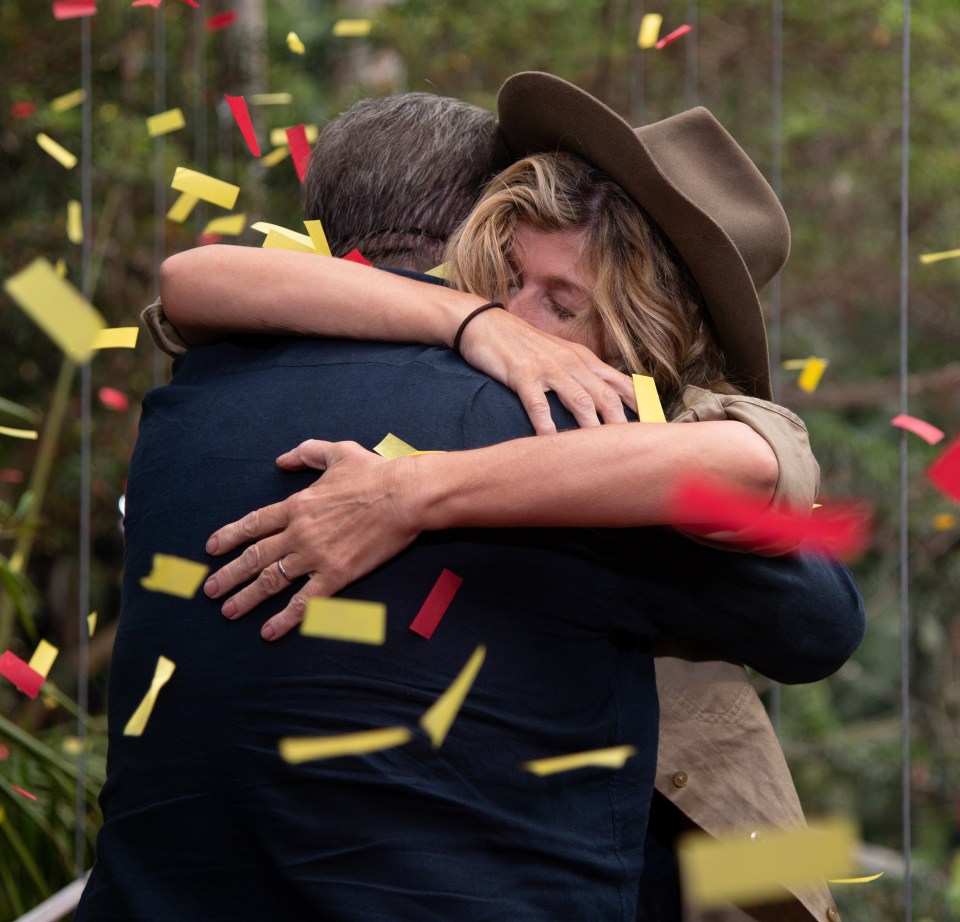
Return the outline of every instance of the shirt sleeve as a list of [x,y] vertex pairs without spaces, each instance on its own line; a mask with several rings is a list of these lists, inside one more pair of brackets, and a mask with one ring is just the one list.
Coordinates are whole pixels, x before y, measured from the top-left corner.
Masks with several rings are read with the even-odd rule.
[[[761,399],[740,395],[717,394],[689,385],[683,392],[684,411],[672,421],[679,422],[734,420],[743,422],[760,435],[771,447],[777,459],[779,471],[771,506],[794,515],[809,515],[819,491],[820,469],[810,447],[807,429],[802,420],[786,408]],[[752,542],[756,537],[749,528],[736,532],[718,532],[695,538],[703,543],[734,550],[739,543],[748,546],[751,551],[769,555],[783,554],[795,549],[795,545],[784,543],[757,547]]]
[[190,347],[173,323],[165,315],[160,297],[156,301],[147,306],[141,313],[141,318],[149,333],[155,345],[162,351],[175,358],[187,352]]

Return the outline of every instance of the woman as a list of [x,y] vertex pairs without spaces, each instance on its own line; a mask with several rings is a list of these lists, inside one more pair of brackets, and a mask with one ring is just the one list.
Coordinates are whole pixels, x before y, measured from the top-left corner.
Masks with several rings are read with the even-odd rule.
[[[264,637],[279,637],[298,623],[308,596],[331,594],[404,548],[420,531],[461,525],[544,524],[608,525],[677,524],[671,493],[683,475],[713,476],[739,486],[808,510],[816,489],[816,472],[801,423],[785,411],[749,398],[770,393],[764,332],[757,291],[785,261],[790,239],[786,219],[772,191],[734,140],[702,108],[635,130],[587,94],[548,75],[520,75],[507,82],[500,96],[501,128],[514,150],[556,149],[561,144],[588,158],[539,156],[524,160],[503,173],[451,244],[454,283],[467,293],[426,286],[345,262],[283,252],[206,246],[165,262],[161,287],[167,313],[190,343],[200,343],[231,331],[276,331],[452,344],[457,335],[464,358],[518,391],[538,432],[551,431],[545,388],[557,389],[582,425],[618,418],[619,398],[629,394],[628,381],[583,348],[590,345],[613,364],[653,375],[670,419],[714,419],[697,427],[601,427],[525,444],[525,440],[475,453],[402,459],[389,466],[356,446],[307,443],[277,461],[282,466],[327,468],[312,495],[224,528],[211,538],[210,552],[220,554],[254,538],[265,538],[210,579],[207,593],[219,598],[260,572],[263,576],[224,603],[224,614],[237,618],[285,586],[275,565],[281,560],[286,579],[313,574],[285,610],[264,624]],[[460,325],[490,297],[503,299],[510,311],[488,310]],[[365,536],[347,548],[331,534]],[[373,505],[373,495],[390,497],[384,506]],[[684,392],[693,412],[682,416]],[[776,457],[762,436],[778,445]],[[748,424],[732,422],[739,411]]]

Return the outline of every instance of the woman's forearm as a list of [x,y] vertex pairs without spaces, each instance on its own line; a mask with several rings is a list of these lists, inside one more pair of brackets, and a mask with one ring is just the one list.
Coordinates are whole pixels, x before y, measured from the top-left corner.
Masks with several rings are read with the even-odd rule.
[[189,344],[199,345],[232,333],[287,333],[318,336],[449,345],[460,322],[482,300],[475,296],[425,284],[348,261],[292,251],[220,245],[190,249],[169,258],[161,265],[160,288],[165,313]]
[[687,478],[702,477],[759,495],[771,497],[779,474],[776,457],[768,444],[747,425],[732,420],[691,424],[624,424],[516,440],[480,449],[400,459],[396,462],[408,513],[424,531],[461,527],[564,526],[591,527],[627,527],[649,525],[687,525],[687,521],[677,521],[672,501],[676,487]]

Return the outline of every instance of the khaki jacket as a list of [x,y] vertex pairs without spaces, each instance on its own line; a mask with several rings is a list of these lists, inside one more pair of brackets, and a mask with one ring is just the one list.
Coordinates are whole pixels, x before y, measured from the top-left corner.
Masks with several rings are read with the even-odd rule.
[[[741,664],[708,659],[710,654],[670,640],[658,640],[654,646],[660,717],[656,786],[695,826],[715,836],[775,826],[786,828],[805,826],[803,812],[786,761],[764,707]],[[811,508],[819,487],[819,468],[808,445],[806,426],[790,411],[756,398],[718,395],[689,386],[683,394],[686,410],[677,421],[736,419],[754,428],[770,444],[778,458],[780,473],[773,504],[797,510]],[[754,919],[763,922],[839,922],[840,917],[825,882],[801,891],[784,892],[784,902],[741,909],[733,906],[709,913],[686,912],[687,922],[737,922]]]

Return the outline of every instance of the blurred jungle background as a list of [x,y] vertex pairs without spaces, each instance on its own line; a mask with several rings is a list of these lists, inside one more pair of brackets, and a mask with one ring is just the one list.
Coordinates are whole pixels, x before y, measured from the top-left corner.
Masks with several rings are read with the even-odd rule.
[[[709,107],[780,187],[793,230],[793,251],[778,292],[767,292],[779,398],[805,418],[822,468],[822,497],[865,499],[875,511],[869,549],[853,567],[865,597],[869,634],[853,660],[827,682],[779,690],[779,731],[809,815],[848,813],[861,825],[860,874],[886,873],[874,883],[834,888],[846,919],[903,918],[900,662],[900,432],[889,424],[899,410],[902,1],[836,0],[830,4],[749,0],[512,0],[356,0],[351,4],[304,0],[178,0],[134,6],[127,0],[100,0],[91,28],[92,191],[86,248],[68,238],[68,201],[81,199],[81,167],[68,171],[36,144],[42,131],[79,156],[83,106],[50,104],[81,87],[81,19],[56,20],[47,0],[8,0],[0,5],[0,278],[7,279],[39,256],[58,262],[113,326],[136,326],[140,309],[155,297],[157,264],[163,256],[198,244],[208,221],[225,213],[202,203],[183,224],[166,219],[175,167],[190,167],[240,185],[247,230],[225,241],[260,246],[255,220],[299,230],[297,177],[290,157],[253,158],[238,131],[223,95],[281,94],[250,108],[264,155],[284,147],[287,126],[318,126],[362,96],[413,89],[458,96],[493,109],[501,81],[518,70],[547,69],[588,89],[638,125],[699,103]],[[34,700],[0,679],[0,920],[14,919],[89,867],[99,815],[95,800],[105,769],[105,689],[123,565],[120,501],[143,394],[170,374],[144,334],[135,348],[96,352],[91,367],[90,602],[98,622],[89,643],[89,698],[83,743],[78,742],[78,623],[81,619],[82,420],[80,373],[5,293],[0,298],[0,426],[40,431],[38,441],[0,436],[0,647],[28,660],[42,639],[61,650],[45,686]],[[960,564],[957,507],[928,483],[925,469],[943,449],[909,435],[908,461],[913,919],[960,920],[960,882],[956,869],[960,804]],[[909,411],[955,436],[960,430],[960,259],[921,264],[919,255],[960,247],[960,6],[952,0],[927,0],[912,9],[909,253]],[[638,27],[645,13],[663,14],[662,36],[687,23],[693,30],[659,50],[637,48]],[[815,356],[830,361],[818,388],[805,392],[781,363]],[[174,107],[183,110],[184,128],[151,138],[145,119]],[[367,35],[335,35],[342,19],[369,19]],[[773,64],[782,53],[782,92]]]

